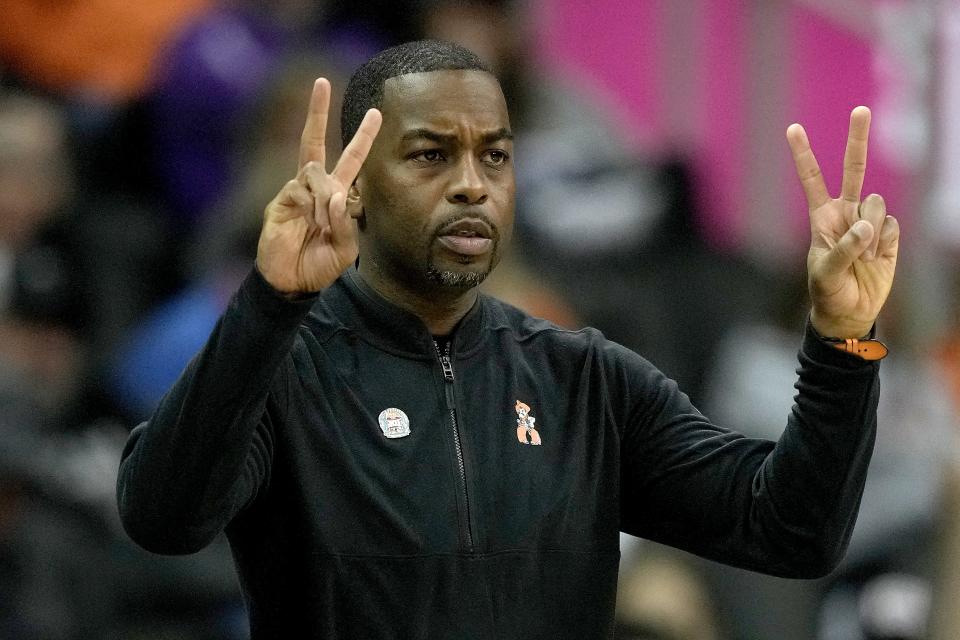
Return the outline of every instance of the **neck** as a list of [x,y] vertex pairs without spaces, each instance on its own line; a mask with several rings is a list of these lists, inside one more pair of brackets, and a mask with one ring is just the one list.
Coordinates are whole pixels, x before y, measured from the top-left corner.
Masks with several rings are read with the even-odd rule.
[[368,261],[361,260],[358,272],[362,279],[381,296],[390,302],[416,315],[426,326],[431,335],[442,336],[450,334],[462,318],[470,311],[478,296],[478,288],[460,289],[445,287],[436,284],[418,287],[407,285],[385,275]]

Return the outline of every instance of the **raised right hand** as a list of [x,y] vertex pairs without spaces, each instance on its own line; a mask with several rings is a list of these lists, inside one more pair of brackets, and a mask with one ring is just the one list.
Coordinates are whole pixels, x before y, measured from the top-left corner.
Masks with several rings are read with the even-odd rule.
[[256,265],[263,277],[277,290],[286,294],[314,293],[330,285],[357,259],[358,247],[356,222],[346,212],[346,195],[368,154],[383,121],[379,110],[369,109],[356,134],[344,150],[334,170],[328,174],[325,167],[325,139],[330,97],[330,83],[322,77],[315,82],[300,147],[299,168],[296,178],[289,181],[266,207],[257,252]]
[[788,128],[787,135],[801,182],[808,200],[811,231],[811,242],[807,260],[809,289],[812,303],[810,322],[822,336],[836,338],[861,338],[869,333],[890,292],[894,278],[899,248],[899,224],[893,216],[887,215],[884,201],[879,195],[871,195],[861,201],[861,192],[867,164],[867,146],[871,112],[861,105],[851,112],[840,195],[836,199],[831,197],[803,127],[796,123]]

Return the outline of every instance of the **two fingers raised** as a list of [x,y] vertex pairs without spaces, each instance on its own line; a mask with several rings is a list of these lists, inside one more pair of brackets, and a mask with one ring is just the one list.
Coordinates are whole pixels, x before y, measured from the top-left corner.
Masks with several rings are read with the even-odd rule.
[[[329,175],[326,171],[326,138],[331,90],[329,81],[320,77],[314,84],[306,121],[301,139],[297,180],[314,194],[315,208],[314,214],[315,222],[323,227],[329,224],[329,213],[340,214],[341,202],[345,203],[345,192],[355,180],[372,147],[373,142],[382,124],[382,116],[378,110],[370,109],[366,114],[353,138],[344,150],[335,168]],[[332,199],[338,192],[343,198]]]
[[[855,205],[859,202],[866,169],[867,147],[871,115],[870,110],[864,106],[858,106],[851,112],[849,129],[844,158],[844,168],[840,198],[849,203]],[[832,200],[826,185],[818,163],[810,145],[808,137],[803,127],[798,124],[793,124],[788,127],[786,135],[795,162],[797,173],[803,188],[811,211],[815,210]]]
[[[871,113],[866,106],[857,106],[851,113],[844,157],[842,185],[839,199],[842,203],[842,211],[848,230],[839,239],[827,241],[832,246],[836,245],[836,260],[849,263],[856,259],[871,261],[886,251],[899,234],[899,228],[894,218],[887,216],[884,200],[875,193],[860,201],[865,176]],[[806,133],[801,125],[794,124],[787,128],[787,137],[796,166],[797,173],[805,193],[810,211],[816,211],[833,200],[830,195]],[[870,224],[860,223],[861,219]]]

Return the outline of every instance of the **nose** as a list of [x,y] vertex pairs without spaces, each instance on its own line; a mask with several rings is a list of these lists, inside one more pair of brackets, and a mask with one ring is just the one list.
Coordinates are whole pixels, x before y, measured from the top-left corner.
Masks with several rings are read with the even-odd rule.
[[456,167],[454,175],[448,187],[447,198],[450,203],[475,205],[484,203],[488,196],[486,182],[478,166],[478,159],[469,154],[465,154]]

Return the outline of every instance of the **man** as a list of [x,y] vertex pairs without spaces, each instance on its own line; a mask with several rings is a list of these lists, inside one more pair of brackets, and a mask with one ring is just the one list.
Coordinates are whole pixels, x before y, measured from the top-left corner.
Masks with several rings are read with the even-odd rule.
[[[713,425],[651,364],[592,330],[564,331],[476,292],[510,238],[514,204],[513,149],[508,115],[498,82],[474,55],[454,45],[424,40],[383,51],[356,71],[345,93],[342,132],[348,143],[335,169],[326,173],[324,150],[330,84],[316,81],[302,140],[299,172],[266,208],[255,266],[203,348],[148,421],[134,430],[123,456],[118,484],[119,508],[128,533],[148,550],[190,554],[227,531],[250,613],[253,638],[597,638],[611,636],[621,530],[743,567],[785,576],[822,576],[838,562],[852,528],[872,444],[877,396],[877,363],[834,347],[863,351],[870,358],[880,343],[852,340],[869,334],[892,282],[899,231],[876,195],[859,204],[870,112],[854,109],[841,198],[829,198],[803,130],[796,124],[787,132],[810,203],[813,236],[809,264],[813,308],[801,351],[797,403],[780,443],[750,440]],[[516,433],[525,418],[535,418],[538,447]]]

